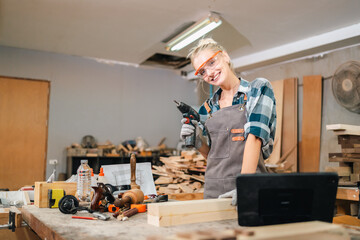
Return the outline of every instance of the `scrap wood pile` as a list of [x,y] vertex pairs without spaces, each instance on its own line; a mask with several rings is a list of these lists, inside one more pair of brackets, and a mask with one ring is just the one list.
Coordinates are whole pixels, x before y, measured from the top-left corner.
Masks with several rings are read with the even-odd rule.
[[154,164],[152,172],[155,178],[156,177],[155,183],[158,194],[190,193],[198,193],[203,192],[204,176],[205,171],[206,167],[206,162],[205,158],[196,151],[182,151],[180,156],[160,157],[160,161],[164,164],[161,166],[155,166]]
[[349,125],[341,124],[335,124],[331,125],[326,125],[327,130],[332,130],[337,137],[338,143],[341,147],[341,153],[329,153],[329,162],[338,162],[340,167],[326,167],[325,171],[332,172],[337,172],[339,176],[339,185],[356,185],[357,182],[360,181],[360,126]]

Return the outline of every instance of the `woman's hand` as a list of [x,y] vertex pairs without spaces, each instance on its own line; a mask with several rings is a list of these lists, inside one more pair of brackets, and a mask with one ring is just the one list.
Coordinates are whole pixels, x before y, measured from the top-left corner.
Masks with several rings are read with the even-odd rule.
[[188,120],[185,118],[184,117],[181,121],[182,125],[183,123],[180,133],[180,138],[184,141],[186,137],[191,135],[192,133],[193,135],[196,128],[196,131],[195,147],[206,159],[209,151],[209,148],[206,142],[206,138],[203,136],[202,131],[198,125],[198,123],[196,120],[192,120],[192,122],[194,126],[184,123]]

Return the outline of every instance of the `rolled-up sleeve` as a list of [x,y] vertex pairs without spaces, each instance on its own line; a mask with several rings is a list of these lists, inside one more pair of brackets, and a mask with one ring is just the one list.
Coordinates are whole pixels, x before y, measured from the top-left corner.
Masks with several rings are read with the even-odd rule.
[[247,138],[249,132],[262,140],[262,150],[264,159],[267,159],[270,155],[273,149],[274,140],[276,128],[276,103],[273,90],[271,85],[269,81],[263,78],[258,78],[250,83],[250,90],[248,93],[248,97],[247,112],[248,110],[247,122],[244,127],[245,129],[245,137]]

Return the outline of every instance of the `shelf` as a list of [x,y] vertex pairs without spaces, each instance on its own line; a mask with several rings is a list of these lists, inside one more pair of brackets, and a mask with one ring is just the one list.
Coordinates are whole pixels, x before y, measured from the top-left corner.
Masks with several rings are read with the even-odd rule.
[[[130,164],[130,156],[117,157],[111,156],[68,156],[67,159],[67,178],[71,177],[71,175],[76,174],[77,170],[80,165],[81,160],[88,160],[88,164],[93,170],[94,174],[98,174],[100,170],[101,165],[125,164]],[[152,156],[146,156],[148,157],[140,156],[136,156],[137,163],[146,162],[151,162],[152,164],[154,157]]]

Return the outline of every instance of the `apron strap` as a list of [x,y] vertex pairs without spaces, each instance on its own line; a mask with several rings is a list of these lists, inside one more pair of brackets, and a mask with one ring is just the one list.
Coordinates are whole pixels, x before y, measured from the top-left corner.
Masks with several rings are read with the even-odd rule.
[[207,101],[204,103],[204,106],[206,110],[209,114],[211,113],[211,109],[208,104]]
[[207,101],[205,101],[204,106],[210,117],[212,117],[211,111],[211,107],[210,109],[209,105]]

